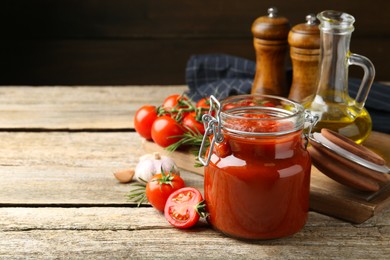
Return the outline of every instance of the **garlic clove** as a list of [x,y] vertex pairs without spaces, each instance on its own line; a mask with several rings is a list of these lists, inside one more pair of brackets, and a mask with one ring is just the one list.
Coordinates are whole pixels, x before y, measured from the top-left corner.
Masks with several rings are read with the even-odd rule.
[[131,181],[135,173],[134,169],[129,169],[125,170],[121,170],[114,173],[113,174],[118,181],[122,183],[127,183]]

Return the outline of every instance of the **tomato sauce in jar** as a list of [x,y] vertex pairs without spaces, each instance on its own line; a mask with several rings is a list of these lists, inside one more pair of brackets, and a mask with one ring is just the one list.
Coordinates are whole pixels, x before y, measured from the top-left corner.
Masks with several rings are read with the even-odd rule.
[[208,159],[205,169],[204,189],[206,202],[209,214],[208,221],[216,229],[230,236],[247,239],[269,239],[289,236],[299,231],[306,223],[309,206],[309,195],[311,162],[309,154],[306,149],[302,133],[305,120],[305,114],[302,106],[292,101],[278,97],[254,95],[243,95],[229,98],[221,102],[219,112],[213,123],[221,126],[219,133],[212,133],[213,139],[220,140],[211,145],[207,153]]

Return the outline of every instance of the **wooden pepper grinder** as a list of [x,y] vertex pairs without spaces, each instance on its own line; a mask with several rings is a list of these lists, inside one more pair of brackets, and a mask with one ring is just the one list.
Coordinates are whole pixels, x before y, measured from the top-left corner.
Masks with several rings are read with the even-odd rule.
[[287,39],[290,28],[289,22],[286,18],[278,16],[276,8],[268,8],[268,16],[263,16],[256,19],[252,25],[253,42],[256,53],[256,72],[251,93],[254,94],[269,94],[281,96],[288,96],[288,89],[286,77],[285,65],[288,47]]
[[310,98],[315,94],[317,85],[316,83],[318,75],[318,71],[320,55],[320,32],[315,15],[310,14],[306,18],[306,23],[299,24],[293,27],[289,33],[288,38],[288,42],[290,46],[290,56],[292,61],[293,73],[293,77],[289,95],[288,98],[300,103],[304,103],[306,99]]

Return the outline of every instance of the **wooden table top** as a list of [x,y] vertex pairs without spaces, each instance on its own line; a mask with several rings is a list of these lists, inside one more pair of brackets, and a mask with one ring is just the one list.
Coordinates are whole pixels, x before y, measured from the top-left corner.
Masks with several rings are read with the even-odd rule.
[[[390,252],[390,209],[385,210],[362,224],[356,225],[311,211],[306,225],[303,230],[288,238],[266,241],[243,241],[227,237],[215,231],[203,220],[191,230],[178,230],[169,225],[163,215],[149,206],[137,207],[126,199],[130,184],[119,184],[112,175],[115,170],[134,167],[143,153],[141,138],[133,130],[132,116],[142,104],[160,104],[166,95],[184,92],[186,86],[65,87],[0,87],[0,259],[33,258],[126,258],[137,259],[164,258],[183,259],[214,258],[236,259],[287,258],[309,259],[313,258],[388,259]],[[203,189],[203,177],[186,171],[181,172],[188,185]]]

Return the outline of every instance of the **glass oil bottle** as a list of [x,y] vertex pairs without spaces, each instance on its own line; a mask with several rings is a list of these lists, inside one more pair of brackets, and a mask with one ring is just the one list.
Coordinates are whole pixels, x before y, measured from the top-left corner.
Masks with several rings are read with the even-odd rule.
[[[375,75],[375,70],[373,65],[370,60],[365,57],[350,52],[349,48],[351,35],[354,29],[353,24],[355,20],[354,17],[346,13],[335,11],[324,11],[317,15],[320,22],[320,56],[319,73],[316,93],[311,101],[304,105],[311,113],[319,116],[319,121],[315,127],[314,131],[320,131],[321,128],[328,128],[358,143],[362,143],[369,135],[371,131],[372,124],[370,116],[364,106]],[[354,98],[350,97],[348,93],[348,65],[357,65],[363,68],[364,74],[358,93]]]

